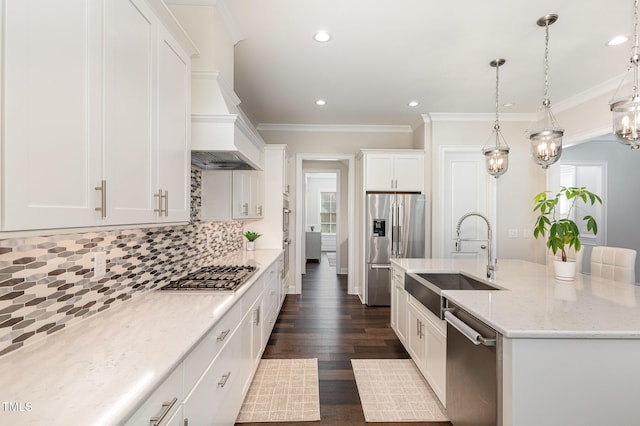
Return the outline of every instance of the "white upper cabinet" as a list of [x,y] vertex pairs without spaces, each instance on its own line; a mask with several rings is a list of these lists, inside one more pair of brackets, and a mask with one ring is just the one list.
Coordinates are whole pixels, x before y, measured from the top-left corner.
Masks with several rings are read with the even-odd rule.
[[107,209],[105,222],[109,224],[134,223],[147,223],[155,221],[153,197],[154,189],[154,140],[156,136],[152,127],[155,77],[154,73],[155,47],[152,13],[143,0],[117,0],[105,2],[106,25],[109,30],[105,34],[104,144],[104,178],[107,183]]
[[2,114],[3,175],[2,226],[3,230],[15,230],[93,225],[100,223],[100,213],[95,211],[96,204],[100,199],[95,190],[101,179],[100,161],[101,139],[101,38],[102,30],[101,1],[87,0],[32,1],[3,1],[4,10],[0,26],[4,27],[2,61],[4,99]]
[[[182,39],[180,44],[171,37],[165,7],[157,0],[22,0],[3,2],[2,26],[4,30],[2,58],[3,93],[2,176],[2,231],[187,221],[189,200],[189,179],[190,59]],[[163,197],[154,197],[161,189]]]
[[261,171],[237,171],[233,170],[233,204],[232,211],[234,219],[259,219],[263,217],[264,182]]
[[402,151],[398,150],[391,151],[379,150],[363,150],[362,154],[364,162],[364,187],[365,191],[409,191],[422,192],[424,185],[424,152],[416,150],[406,150]]
[[264,212],[263,202],[264,196],[263,171],[235,170],[231,171],[209,170],[202,170],[202,199],[201,221],[221,221],[255,219],[262,219]]
[[171,222],[180,221],[188,221],[190,214],[190,144],[190,71],[189,58],[173,39],[169,33],[161,32],[159,46],[158,89],[158,126],[157,189],[164,189],[164,213],[160,220]]

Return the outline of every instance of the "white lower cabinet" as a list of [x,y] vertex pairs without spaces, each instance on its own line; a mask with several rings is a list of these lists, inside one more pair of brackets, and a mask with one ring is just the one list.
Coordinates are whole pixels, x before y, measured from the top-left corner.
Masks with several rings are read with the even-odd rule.
[[392,265],[391,325],[413,360],[442,403],[446,406],[446,323],[431,312],[404,290],[404,270],[396,265]]
[[408,313],[409,331],[405,345],[412,358],[442,403],[446,405],[445,397],[446,375],[446,327],[445,322],[439,319],[412,296],[408,295]]
[[199,381],[193,390],[184,401],[184,419],[189,426],[208,425],[232,425],[235,421],[242,402],[240,395],[240,386],[242,382],[242,371],[239,359],[242,340],[234,336],[227,344]]
[[408,334],[408,315],[407,294],[404,288],[404,270],[395,266],[392,267],[391,307],[391,326],[394,331],[403,344],[406,344],[406,338]]
[[422,366],[424,362],[426,343],[424,331],[424,324],[425,322],[424,317],[420,311],[413,304],[409,303],[408,316],[409,327],[408,328],[408,335],[406,339],[406,343],[407,349],[415,362],[421,370],[423,370]]
[[282,286],[280,273],[282,256],[279,256],[256,280],[240,299],[216,324],[211,330],[157,389],[140,407],[125,425],[147,425],[153,417],[162,425],[183,426],[226,426],[234,424],[279,312],[280,300],[278,289]]
[[[129,426],[134,426],[150,424],[150,419],[167,419],[173,416],[179,407],[183,397],[183,372],[181,363],[153,393],[124,425]],[[163,422],[162,425],[167,424]]]
[[437,395],[444,404],[446,395],[445,391],[446,381],[446,333],[436,326],[428,319],[425,324],[426,332],[426,339],[425,368],[424,375]]

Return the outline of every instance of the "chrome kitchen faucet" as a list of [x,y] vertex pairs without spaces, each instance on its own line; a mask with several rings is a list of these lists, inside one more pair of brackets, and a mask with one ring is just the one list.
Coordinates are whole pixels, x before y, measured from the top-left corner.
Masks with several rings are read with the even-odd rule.
[[474,239],[460,239],[460,231],[461,225],[466,218],[473,216],[479,217],[485,221],[487,225],[487,240],[488,248],[487,253],[488,257],[487,262],[486,273],[488,278],[492,278],[495,270],[495,263],[492,258],[492,233],[491,226],[489,221],[483,214],[476,212],[470,212],[463,215],[460,219],[457,224],[456,231],[457,236],[456,243],[456,252],[460,252],[461,248],[461,241],[478,241]]

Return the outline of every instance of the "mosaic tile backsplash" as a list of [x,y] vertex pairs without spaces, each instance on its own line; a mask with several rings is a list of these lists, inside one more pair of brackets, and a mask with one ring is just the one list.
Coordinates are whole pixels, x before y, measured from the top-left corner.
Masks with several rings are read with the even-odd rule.
[[[98,228],[93,232],[0,240],[0,356],[53,333],[72,323],[100,312],[146,291],[159,288],[173,278],[191,272],[215,259],[242,249],[242,222],[199,222],[200,170],[192,170],[192,223],[186,225],[143,228],[130,230],[102,231]],[[105,252],[107,275],[94,279],[93,262],[94,252]]]

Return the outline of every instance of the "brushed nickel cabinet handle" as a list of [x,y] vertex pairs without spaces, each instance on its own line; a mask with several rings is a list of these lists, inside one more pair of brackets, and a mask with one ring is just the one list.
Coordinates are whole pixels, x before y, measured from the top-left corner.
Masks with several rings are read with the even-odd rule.
[[150,422],[151,422],[153,426],[158,426],[162,423],[165,418],[177,401],[177,397],[174,397],[170,402],[166,402],[162,403],[163,410],[161,414],[159,416],[150,418]]
[[158,201],[157,208],[153,210],[155,211],[153,212],[157,212],[159,216],[162,216],[163,210],[163,197],[164,197],[162,189],[159,189],[157,194],[154,194],[154,198],[157,198]]
[[166,218],[168,216],[169,206],[168,190],[166,190],[164,196],[164,214]]
[[223,331],[218,335],[217,340],[218,341],[224,341],[229,333],[230,333],[230,329],[228,329]]
[[101,218],[104,219],[106,218],[106,180],[101,180],[101,182],[100,186],[94,188],[96,189],[94,190],[101,191],[101,207],[97,207],[96,206],[95,211],[100,211],[101,213]]
[[231,374],[231,372],[227,372],[229,373],[224,374],[219,381],[218,384],[219,387],[224,388]]

